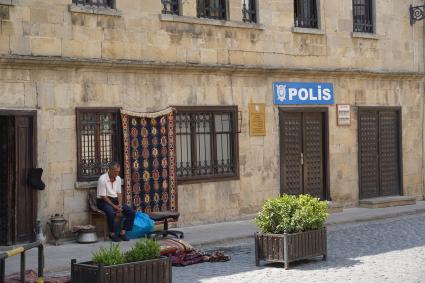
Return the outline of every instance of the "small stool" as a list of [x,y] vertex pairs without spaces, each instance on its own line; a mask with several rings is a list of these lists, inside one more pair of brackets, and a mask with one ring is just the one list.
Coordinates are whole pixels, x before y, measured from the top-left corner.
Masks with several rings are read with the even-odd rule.
[[181,214],[178,212],[164,211],[162,212],[153,212],[147,213],[152,220],[157,221],[163,221],[163,230],[161,231],[157,231],[149,232],[147,236],[149,239],[153,233],[155,238],[161,235],[164,237],[169,236],[167,235],[172,235],[178,238],[182,238],[184,237],[184,233],[180,231],[172,230],[168,230],[168,219],[172,219],[176,222]]

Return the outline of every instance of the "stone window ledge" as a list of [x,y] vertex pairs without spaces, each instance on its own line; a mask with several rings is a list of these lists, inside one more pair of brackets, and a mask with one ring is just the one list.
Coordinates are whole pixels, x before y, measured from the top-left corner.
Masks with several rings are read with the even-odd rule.
[[212,19],[181,16],[164,14],[160,14],[159,17],[160,21],[169,22],[175,22],[193,24],[208,25],[237,28],[250,29],[264,30],[263,25],[257,24],[248,23],[232,21],[218,20]]
[[309,28],[292,27],[291,30],[293,33],[308,34],[321,35],[325,35],[325,31],[321,29]]
[[[98,181],[97,180],[95,181],[79,181],[75,182],[75,189],[88,189],[97,188],[97,185]],[[122,178],[122,187],[124,186],[124,182]]]
[[356,32],[352,32],[351,35],[354,38],[358,38],[371,39],[376,40],[380,39],[380,36],[374,33],[368,33]]
[[85,189],[96,188],[97,186],[97,181],[79,181],[75,182],[75,188],[78,189]]
[[0,0],[0,5],[15,6],[16,4],[16,0]]
[[75,13],[82,13],[100,15],[118,16],[122,16],[122,12],[119,10],[110,8],[92,7],[94,6],[82,5],[70,4],[69,7],[69,11]]

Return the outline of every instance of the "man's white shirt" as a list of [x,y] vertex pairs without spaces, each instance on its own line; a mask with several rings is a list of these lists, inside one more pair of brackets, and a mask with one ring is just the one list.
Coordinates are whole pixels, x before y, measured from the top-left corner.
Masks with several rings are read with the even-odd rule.
[[102,174],[99,178],[97,186],[97,198],[101,198],[103,196],[111,197],[116,198],[118,193],[121,193],[121,180],[120,175],[116,177],[114,182],[112,183],[110,180],[108,173]]

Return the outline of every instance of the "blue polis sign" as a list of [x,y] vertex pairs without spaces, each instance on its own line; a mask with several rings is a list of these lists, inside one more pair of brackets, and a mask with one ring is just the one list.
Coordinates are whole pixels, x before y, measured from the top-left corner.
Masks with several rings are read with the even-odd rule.
[[314,83],[292,82],[273,82],[274,102],[275,105],[304,105],[308,104],[319,105],[327,105],[334,104],[334,91],[332,83]]

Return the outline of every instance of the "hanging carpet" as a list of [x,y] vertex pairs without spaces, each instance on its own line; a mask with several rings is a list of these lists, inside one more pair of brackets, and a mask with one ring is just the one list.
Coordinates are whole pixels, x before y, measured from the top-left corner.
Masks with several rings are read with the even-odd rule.
[[121,111],[123,131],[124,149],[124,180],[125,200],[128,205],[138,211],[141,211],[146,213],[164,211],[177,211],[176,159],[175,150],[175,116],[175,109],[169,108],[162,111],[154,113],[141,113],[125,111]]

